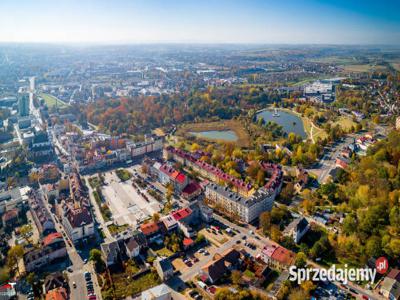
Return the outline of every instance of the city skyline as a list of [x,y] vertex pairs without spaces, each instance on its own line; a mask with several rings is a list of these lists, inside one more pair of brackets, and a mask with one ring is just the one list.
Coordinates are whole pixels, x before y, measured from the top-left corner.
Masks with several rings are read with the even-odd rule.
[[203,1],[199,4],[195,1],[161,1],[157,0],[147,1],[133,1],[119,0],[111,2],[103,1],[69,1],[63,0],[56,3],[48,0],[36,1],[14,1],[4,0],[0,5],[0,42],[103,43],[225,43],[274,44],[400,44],[400,17],[396,13],[400,7],[395,1],[350,1],[317,1],[309,0],[298,3],[292,0],[281,3],[274,1]]

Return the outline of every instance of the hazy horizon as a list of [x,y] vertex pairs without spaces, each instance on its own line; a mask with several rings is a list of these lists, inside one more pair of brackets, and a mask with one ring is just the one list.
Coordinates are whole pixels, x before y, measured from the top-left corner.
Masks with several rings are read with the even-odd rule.
[[393,1],[344,1],[318,1],[314,0],[296,1],[226,0],[212,1],[173,0],[169,1],[154,0],[142,1],[117,0],[113,1],[97,0],[62,0],[58,1],[44,0],[35,1],[23,0],[17,2],[10,0],[3,0],[0,4],[0,42],[4,43],[109,44],[214,44],[305,45],[400,45],[400,4]]

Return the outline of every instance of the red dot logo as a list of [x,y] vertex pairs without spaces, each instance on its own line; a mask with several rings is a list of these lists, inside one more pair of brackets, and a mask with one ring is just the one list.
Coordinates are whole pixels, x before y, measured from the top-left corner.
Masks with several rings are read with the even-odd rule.
[[389,267],[387,258],[385,257],[378,257],[380,258],[376,259],[376,268],[377,272],[381,274],[385,274],[387,271]]

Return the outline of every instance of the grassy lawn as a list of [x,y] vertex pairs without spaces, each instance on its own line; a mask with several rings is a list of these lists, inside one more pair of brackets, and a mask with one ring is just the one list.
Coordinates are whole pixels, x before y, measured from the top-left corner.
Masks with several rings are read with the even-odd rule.
[[65,107],[69,105],[64,102],[49,94],[42,93],[38,95],[43,98],[46,104],[49,108],[56,106],[56,104],[57,104],[59,108]]
[[92,189],[96,189],[96,188],[101,186],[101,182],[98,176],[94,176],[94,177],[89,178],[89,183],[92,188]]
[[124,169],[119,169],[117,170],[116,171],[116,175],[118,176],[120,180],[124,182],[125,181],[130,180],[128,179],[132,178],[132,174],[128,171]]
[[346,131],[350,130],[353,125],[355,127],[357,124],[350,118],[345,116],[341,116],[337,121],[332,124],[333,126],[338,125],[344,130]]
[[[245,130],[240,122],[236,120],[223,120],[215,122],[211,122],[195,123],[185,124],[178,129],[177,135],[183,135],[189,132],[197,132],[217,130],[218,131],[230,130],[234,131],[238,138],[238,140],[234,143],[240,147],[248,147],[250,144],[250,138],[248,134]],[[218,140],[214,140],[218,142],[222,142],[226,143],[228,141]],[[201,139],[207,139],[202,137],[201,137]]]
[[118,233],[122,232],[128,228],[130,226],[126,224],[122,225],[118,225],[112,224],[108,226],[108,228],[111,234],[114,235],[118,234]]
[[168,249],[165,247],[163,248],[162,248],[158,250],[154,251],[156,252],[158,256],[163,256],[168,257],[174,254],[173,253],[173,252]]
[[157,285],[161,283],[161,281],[156,272],[150,272],[145,274],[134,280],[131,279],[126,272],[121,273],[116,273],[111,275],[114,285],[114,291],[116,299],[123,299],[129,296],[137,294],[141,292]]

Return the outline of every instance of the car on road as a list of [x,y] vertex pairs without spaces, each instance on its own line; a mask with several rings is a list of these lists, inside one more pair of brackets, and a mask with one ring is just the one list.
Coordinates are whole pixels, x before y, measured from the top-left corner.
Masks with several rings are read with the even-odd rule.
[[78,287],[77,286],[75,281],[72,283],[73,287],[74,288]]
[[68,267],[67,270],[68,272],[72,273],[73,271],[72,267]]

